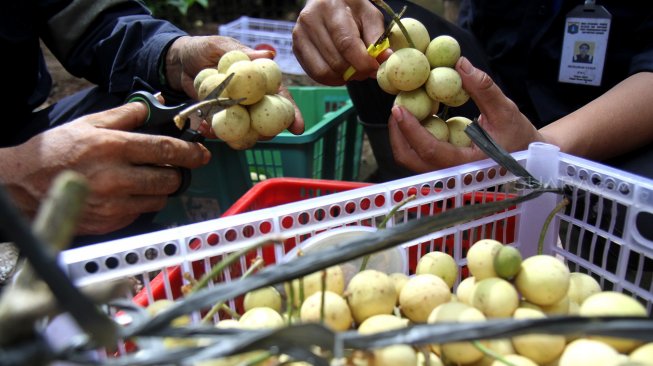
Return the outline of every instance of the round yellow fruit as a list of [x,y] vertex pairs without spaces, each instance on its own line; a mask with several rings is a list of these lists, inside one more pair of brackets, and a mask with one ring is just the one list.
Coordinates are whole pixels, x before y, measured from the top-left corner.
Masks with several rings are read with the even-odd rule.
[[[566,338],[562,335],[536,334],[519,335],[512,338],[513,345],[515,349],[519,354],[529,358],[539,364],[545,364],[551,362],[559,357],[565,349],[566,343]],[[516,319],[525,319],[546,318],[545,313],[532,309],[520,308],[515,311],[513,317]]]
[[[317,292],[322,291],[322,271],[318,271],[302,278],[302,281],[296,279],[292,281],[294,297],[294,302],[295,306],[300,306],[300,283],[303,283],[303,291],[304,299]],[[326,269],[326,290],[333,292],[340,295],[344,293],[345,284],[344,275],[341,266],[333,266]],[[290,296],[290,287],[287,282],[284,286],[285,290],[286,296]]]
[[397,296],[397,301],[396,303],[398,306],[399,302],[399,295],[405,284],[408,280],[409,278],[406,274],[397,272],[389,274],[389,276],[393,283],[394,284]]
[[[430,42],[430,36],[428,31],[424,24],[415,18],[406,17],[401,19],[401,21],[413,42],[415,48],[422,53],[425,52]],[[390,33],[388,36],[391,47],[393,51],[409,47],[410,46],[407,39],[401,30],[399,26],[395,23],[391,29]]]
[[417,366],[444,366],[444,365],[441,359],[433,352],[427,352],[428,358],[428,364],[426,359],[425,352],[418,351],[417,354]]
[[446,143],[449,139],[449,128],[444,120],[437,116],[431,115],[421,121],[421,125],[432,135],[438,140]]
[[586,298],[594,294],[602,291],[599,282],[591,276],[587,274],[578,272],[572,272],[570,275],[570,282],[568,292],[568,296],[570,300],[575,302],[580,305],[584,302]]
[[640,346],[634,350],[629,354],[629,358],[631,361],[640,362],[647,364],[653,364],[653,342],[651,343],[647,343]]
[[475,278],[477,282],[486,278],[493,277],[498,277],[498,276],[494,268],[494,258],[503,245],[501,242],[491,239],[483,239],[474,243],[469,249],[467,253],[467,259],[469,271]]
[[541,306],[543,312],[548,315],[569,315],[571,301],[570,301],[568,296],[564,296],[560,301],[551,305]]
[[431,70],[426,81],[425,88],[429,96],[433,99],[446,104],[456,96],[462,88],[462,79],[455,69],[448,67],[436,67]]
[[387,67],[387,61],[383,61],[380,65],[377,71],[377,82],[380,88],[384,91],[389,94],[396,95],[401,91],[393,86],[390,82],[388,78]]
[[519,296],[513,285],[509,282],[496,276],[477,281],[472,293],[472,306],[478,309],[489,318],[504,318],[511,317],[519,305]]
[[344,331],[350,328],[353,320],[348,306],[346,300],[339,295],[329,291],[325,291],[324,294],[321,292],[317,292],[308,297],[301,306],[300,315],[302,322],[312,322],[319,323],[321,320],[322,295],[324,295],[324,324],[328,327],[336,331]]
[[247,109],[240,105],[233,105],[219,112],[214,114],[211,120],[211,126],[213,131],[217,137],[224,141],[237,141],[243,139],[249,132],[251,125],[250,115]]
[[[202,100],[206,99],[209,94],[216,88],[226,79],[227,75],[219,73],[213,73],[208,75],[202,80],[197,89],[198,99]],[[218,96],[223,97],[227,97],[226,89]]]
[[386,61],[386,67],[387,77],[391,85],[395,88],[401,91],[408,91],[416,89],[420,87],[429,79],[430,71],[430,67],[425,55],[418,50],[413,48],[403,48],[393,53]]
[[257,131],[250,127],[251,128],[247,131],[246,135],[239,139],[231,141],[225,141],[232,149],[237,150],[245,150],[250,148],[256,145],[260,136]]
[[404,286],[399,296],[400,307],[403,314],[412,321],[418,323],[422,323],[426,322],[431,312],[439,305],[450,301],[452,295],[449,287],[446,282],[439,277],[431,274],[421,274],[411,277]]
[[[600,316],[622,316],[647,317],[647,312],[645,307],[635,299],[625,294],[613,291],[606,291],[590,295],[580,306],[579,315],[587,317]],[[599,336],[592,336],[587,338],[589,338],[603,342],[611,346],[621,353],[628,353],[643,343],[642,341],[630,339]]]
[[444,280],[447,285],[452,288],[458,276],[458,266],[454,258],[447,253],[438,251],[430,252],[420,258],[416,267],[416,274],[424,274],[429,273],[437,276]]
[[470,305],[473,303],[471,302],[474,286],[475,288],[476,281],[474,276],[470,276],[461,281],[458,285],[455,293],[457,297],[458,301],[466,304]]
[[468,135],[465,132],[466,127],[473,121],[465,117],[457,116],[447,119],[446,123],[448,127],[449,131],[449,143],[455,146],[460,147],[472,147],[472,142]]
[[[480,341],[481,344],[490,350],[499,355],[504,356],[516,353],[510,339],[488,339]],[[491,366],[495,359],[494,357],[488,355],[484,355],[484,357],[478,361],[465,366]]]
[[561,356],[559,362],[559,366],[606,366],[610,364],[613,359],[619,355],[617,351],[613,348],[604,343],[598,341],[582,338],[573,341],[568,344]]
[[201,84],[207,77],[211,75],[217,74],[219,73],[217,69],[215,68],[205,68],[207,69],[203,69],[195,76],[193,84],[194,88],[194,89],[197,93]]
[[[502,357],[510,363],[515,366],[538,366],[538,364],[531,360],[526,357],[519,355],[514,354],[510,355],[506,355]],[[505,363],[499,360],[495,360],[490,366],[505,366]]]
[[453,68],[460,57],[461,53],[460,45],[455,38],[448,35],[441,35],[432,39],[425,50],[426,55],[432,68],[439,67],[449,67]]
[[535,255],[524,260],[520,270],[514,280],[515,286],[526,300],[537,305],[544,306],[552,305],[560,301],[567,293],[569,286],[570,273],[568,268],[561,260],[549,255]]
[[346,290],[346,297],[354,319],[357,323],[361,323],[371,316],[381,314],[390,314],[395,307],[397,296],[393,282],[387,274],[373,269],[369,269],[357,273],[350,281]]
[[281,296],[277,289],[271,286],[268,286],[249,292],[244,296],[244,301],[243,305],[246,312],[256,307],[268,307],[278,312],[282,311],[281,310],[282,302]]
[[275,95],[264,95],[259,101],[249,106],[248,109],[252,128],[258,132],[262,136],[273,137],[285,130],[288,126],[288,110],[281,100]]
[[396,329],[400,329],[408,326],[408,319],[398,317],[394,315],[386,314],[378,314],[372,316],[368,318],[359,325],[358,329],[358,333],[363,334],[372,334]]
[[[433,310],[427,319],[428,323],[459,322],[483,322],[487,318],[477,309],[461,302],[448,302],[440,305]],[[470,342],[451,342],[449,343],[440,344],[441,353],[445,359],[461,364],[466,364],[478,361],[485,355]]]
[[276,328],[284,325],[283,317],[276,311],[267,307],[256,307],[258,308],[253,308],[243,314],[239,320],[240,327],[244,329],[257,329]]
[[251,60],[247,54],[240,50],[232,50],[227,52],[222,56],[220,58],[218,62],[217,69],[220,73],[227,73],[227,71],[232,64],[239,61],[249,61]]
[[266,93],[266,81],[264,75],[257,66],[250,61],[237,61],[230,66],[225,73],[226,75],[235,74],[225,89],[228,97],[235,99],[243,99],[239,104],[246,105],[252,105],[260,101]]
[[432,101],[422,86],[418,88],[410,91],[400,91],[395,98],[394,105],[402,106],[412,114],[417,120],[421,121],[431,114],[432,105]]
[[279,66],[274,60],[266,58],[252,59],[252,63],[259,68],[261,72],[265,75],[266,85],[265,89],[266,93],[272,95],[278,92],[282,82],[282,72]]
[[411,346],[400,344],[380,348],[374,351],[374,366],[413,366],[417,364],[417,355],[415,350]]

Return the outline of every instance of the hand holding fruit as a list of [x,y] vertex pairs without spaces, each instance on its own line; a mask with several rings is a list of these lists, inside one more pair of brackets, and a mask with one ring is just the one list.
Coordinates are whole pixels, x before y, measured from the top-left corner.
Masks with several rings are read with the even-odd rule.
[[281,68],[272,60],[266,58],[252,59],[243,51],[237,49],[226,53],[220,57],[216,67],[208,67],[203,69],[198,73],[193,81],[193,86],[199,99],[203,100],[230,75],[234,75],[220,96],[239,100],[239,104],[231,106],[219,112],[206,116],[207,122],[211,123],[212,132],[231,147],[240,150],[252,147],[258,140],[271,138],[287,129],[300,134],[303,130],[303,121],[300,113],[287,92],[281,88],[282,76]]
[[[307,1],[298,18],[293,33],[293,51],[302,67],[313,80],[325,85],[335,86],[344,85],[343,73],[349,66],[353,66],[357,71],[351,79],[356,80],[362,80],[374,76],[379,66],[379,62],[367,53],[367,47],[374,42],[384,31],[383,15],[370,1],[350,0],[337,0],[335,1]],[[388,53],[380,55],[379,59],[386,58]]]
[[[461,77],[462,86],[479,108],[481,112],[479,123],[503,148],[509,151],[516,151],[524,149],[533,141],[545,141],[545,137],[541,135],[528,119],[522,114],[514,103],[504,95],[500,89],[486,73],[476,68],[463,56],[456,62],[455,69]],[[458,147],[446,142],[440,141],[427,131],[418,120],[403,107],[394,106],[389,122],[390,138],[394,156],[397,162],[416,172],[425,172],[463,164],[486,158],[485,154],[475,146],[467,147]]]
[[198,36],[196,37],[180,37],[172,43],[166,55],[165,62],[166,80],[170,87],[175,90],[182,91],[192,98],[197,99],[196,89],[193,85],[193,81],[196,75],[202,70],[206,68],[215,67],[222,56],[226,53],[233,50],[239,50],[244,52],[250,59],[267,58],[274,58],[273,52],[265,50],[254,50],[249,48],[230,37],[216,36]]

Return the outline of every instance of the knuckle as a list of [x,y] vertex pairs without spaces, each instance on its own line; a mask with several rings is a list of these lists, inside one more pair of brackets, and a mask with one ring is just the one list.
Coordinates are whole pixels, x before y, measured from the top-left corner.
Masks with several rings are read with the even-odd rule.
[[494,86],[494,82],[492,78],[486,73],[481,73],[481,77],[478,85],[481,90],[485,90],[489,89]]
[[162,161],[173,161],[178,154],[176,153],[178,152],[174,142],[171,139],[163,138],[158,140],[156,150],[158,155]]

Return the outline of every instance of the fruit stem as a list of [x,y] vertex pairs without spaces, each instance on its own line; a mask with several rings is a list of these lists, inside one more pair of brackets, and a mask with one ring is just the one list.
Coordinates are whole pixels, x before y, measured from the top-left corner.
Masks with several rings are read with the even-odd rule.
[[226,268],[233,263],[238,259],[246,254],[250,251],[256,249],[272,242],[277,242],[280,240],[274,240],[266,239],[256,243],[251,246],[238,251],[231,254],[212,267],[210,272],[204,274],[204,275],[190,291],[190,293],[196,292],[208,285],[208,282],[213,278],[217,276]]
[[543,252],[544,240],[546,236],[546,233],[551,222],[556,213],[560,211],[569,204],[570,200],[566,197],[563,198],[554,208],[547,217],[544,223],[539,237],[538,244],[538,248],[537,252],[540,256]]
[[447,120],[449,116],[448,117],[449,111],[449,106],[445,104],[444,105],[442,111],[442,112],[441,116],[442,120],[446,121]]
[[415,48],[414,42],[405,27],[400,20],[400,19],[396,12],[388,5],[382,0],[370,0],[378,6],[382,8],[385,12],[391,16],[393,20],[398,26],[405,37],[408,43],[411,48]]
[[327,274],[326,270],[322,270],[321,283],[321,295],[320,316],[320,324],[324,324],[325,312],[325,298],[326,284]]
[[286,310],[287,316],[287,320],[289,327],[292,323],[292,316],[294,309],[294,299],[295,301],[294,287],[292,281],[289,283],[288,290],[287,308]]
[[[213,316],[220,310],[226,310],[232,318],[237,319],[239,318],[239,315],[230,308],[226,306],[224,302],[219,302],[213,306],[201,320],[204,323],[210,323]],[[260,268],[265,263],[261,257],[257,257],[253,262],[251,266],[241,277],[241,279],[245,278],[252,274],[256,270]]]
[[[377,225],[377,229],[382,229],[386,228],[387,223],[391,217],[393,217],[398,210],[406,204],[416,198],[416,195],[411,195],[392,208],[388,215],[386,215],[381,223]],[[363,271],[366,267],[371,256],[371,254],[367,254],[363,259],[360,267],[359,272]]]
[[516,365],[507,360],[501,355],[486,347],[481,343],[477,340],[475,340],[471,342],[474,346],[476,348],[480,351],[487,356],[492,358],[508,366],[516,366]]
[[253,357],[242,363],[237,364],[239,365],[246,366],[260,365],[259,364],[268,359],[272,357],[273,355],[271,352],[267,351],[263,353]]

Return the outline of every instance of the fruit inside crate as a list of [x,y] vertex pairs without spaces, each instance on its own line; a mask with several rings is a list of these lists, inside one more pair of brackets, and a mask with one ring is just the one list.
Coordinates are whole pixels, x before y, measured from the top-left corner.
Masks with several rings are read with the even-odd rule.
[[294,135],[288,132],[283,132],[271,140],[258,142],[253,148],[245,151],[234,150],[221,140],[207,140],[204,145],[212,152],[212,158],[208,165],[193,170],[192,182],[187,191],[180,195],[169,199],[166,208],[157,215],[156,222],[167,227],[184,225],[217,218],[255,184],[268,178],[283,177],[295,177],[353,181],[357,181],[361,159],[363,140],[363,129],[357,122],[356,114],[345,87],[318,87],[294,86],[289,89],[303,115],[306,128],[302,135]]
[[[400,202],[415,194],[415,199],[405,204],[389,221],[389,227],[396,227],[422,217],[436,217],[457,207],[471,207],[495,200],[502,200],[524,193],[514,189],[517,179],[491,161],[482,161],[391,182],[361,187],[266,208],[244,205],[256,209],[219,219],[146,235],[64,252],[61,259],[70,276],[80,284],[91,284],[113,278],[137,276],[143,280],[147,302],[155,300],[151,290],[152,272],[165,271],[172,266],[179,266],[193,278],[207,271],[216,260],[254,243],[265,235],[284,235],[283,243],[269,248],[254,250],[222,272],[218,281],[211,282],[217,292],[221,283],[230,284],[249,268],[248,258],[263,256],[268,267],[280,263],[290,248],[328,231],[351,226],[375,226]],[[543,242],[543,253],[553,255],[564,261],[570,271],[586,273],[595,279],[603,289],[622,292],[638,300],[650,314],[653,302],[653,286],[650,275],[653,269],[653,240],[642,223],[653,216],[653,181],[648,180],[572,156],[561,154],[548,145],[534,144],[530,151],[513,154],[534,176],[553,185],[566,188],[572,203],[555,215]],[[477,219],[436,231],[401,244],[413,265],[428,252],[449,252],[460,270],[455,282],[454,290],[466,276],[468,245],[480,239],[494,238],[520,250],[525,258],[536,254],[542,224],[560,199],[556,194],[544,194],[535,199]],[[165,298],[173,299],[172,284],[163,275]],[[234,309],[241,309],[238,301],[234,298],[226,303]],[[228,314],[220,313],[215,320],[224,319]]]

